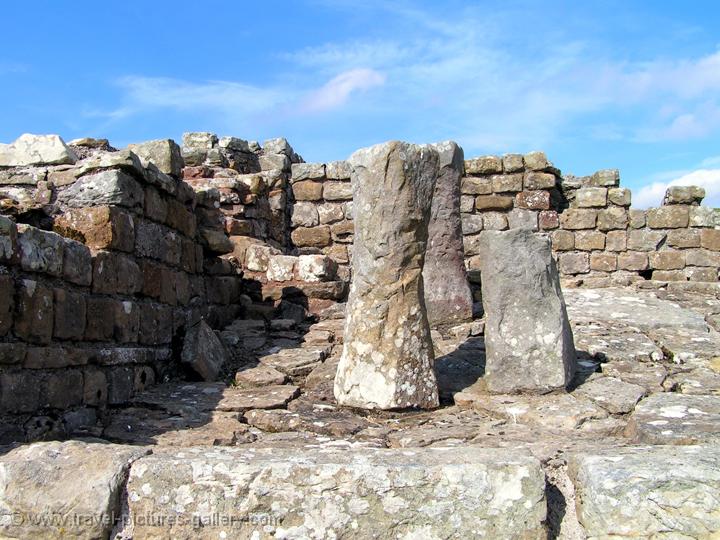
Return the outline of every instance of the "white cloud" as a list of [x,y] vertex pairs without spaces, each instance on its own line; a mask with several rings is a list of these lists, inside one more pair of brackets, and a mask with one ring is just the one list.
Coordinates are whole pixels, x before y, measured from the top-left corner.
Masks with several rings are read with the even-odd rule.
[[647,208],[661,205],[666,189],[671,186],[687,186],[691,185],[703,187],[706,192],[706,196],[702,204],[713,207],[720,207],[720,169],[699,169],[684,174],[668,182],[654,182],[645,186],[633,193],[633,199],[632,203],[634,208]]
[[376,71],[369,69],[354,69],[342,73],[318,89],[310,93],[299,102],[298,113],[305,113],[321,112],[338,108],[346,103],[353,92],[366,90],[384,84],[386,78]]

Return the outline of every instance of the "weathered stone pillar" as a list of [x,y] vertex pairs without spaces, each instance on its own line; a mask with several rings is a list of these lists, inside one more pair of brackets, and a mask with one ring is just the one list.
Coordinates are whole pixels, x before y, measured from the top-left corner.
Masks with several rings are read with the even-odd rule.
[[439,175],[435,187],[428,230],[428,244],[423,274],[425,289],[425,299],[429,322],[433,325],[451,324],[470,320],[472,316],[472,297],[464,261],[464,253],[460,209],[460,184],[464,166],[463,150],[454,142],[449,141],[432,145],[439,153]]
[[433,369],[434,355],[424,301],[422,270],[424,263],[431,203],[438,171],[438,152],[430,146],[419,146],[395,141],[359,150],[351,156],[355,232],[353,251],[353,278],[348,302],[343,351],[335,380],[334,393],[339,404],[370,409],[389,409],[413,407],[430,408],[438,406],[438,389]]
[[566,387],[573,377],[576,359],[573,337],[560,287],[558,270],[552,257],[549,238],[526,230],[515,229],[507,231],[486,231],[481,234],[481,250],[483,257],[481,269],[483,302],[486,315],[485,335],[486,345],[486,364],[485,379],[488,391],[495,393],[546,393]]

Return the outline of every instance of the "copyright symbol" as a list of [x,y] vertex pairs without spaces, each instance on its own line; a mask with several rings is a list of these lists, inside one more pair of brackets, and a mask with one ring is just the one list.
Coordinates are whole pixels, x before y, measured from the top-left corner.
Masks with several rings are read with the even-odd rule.
[[24,515],[18,512],[14,512],[12,515],[12,524],[18,526],[23,524],[24,522]]

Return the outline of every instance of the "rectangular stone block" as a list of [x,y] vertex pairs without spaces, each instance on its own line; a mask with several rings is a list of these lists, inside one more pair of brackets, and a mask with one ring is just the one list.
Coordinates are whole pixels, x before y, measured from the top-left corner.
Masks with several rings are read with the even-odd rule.
[[605,249],[608,251],[615,251],[613,252],[625,251],[627,248],[627,232],[618,230],[608,231],[606,238],[606,245]]
[[521,208],[537,210],[548,210],[550,207],[550,195],[549,191],[537,190],[535,191],[525,191],[521,192],[516,195],[515,206]]
[[328,162],[325,166],[325,174],[328,179],[343,180],[347,181],[351,179],[352,168],[348,162],[344,160],[339,161]]
[[596,227],[597,214],[597,210],[587,209],[574,209],[570,208],[560,214],[560,224],[563,229],[572,230],[592,229]]
[[598,211],[597,228],[602,231],[617,230],[623,230],[627,228],[629,220],[627,210],[622,207],[612,206],[612,207]]
[[[133,462],[128,483],[129,523],[134,523],[134,537],[141,538],[163,536],[165,528],[140,516],[173,515],[181,524],[172,529],[177,537],[190,537],[197,534],[191,523],[201,521],[207,537],[260,538],[264,536],[306,538],[339,538],[343,537],[424,539],[447,538],[540,538],[546,535],[544,524],[546,510],[544,474],[537,459],[516,451],[470,448],[358,449],[352,452],[337,450],[304,450],[217,448],[211,451],[191,447],[180,452],[152,455]],[[161,497],[163,490],[188,494],[181,509],[172,498]],[[235,518],[232,525],[214,523],[211,517],[226,514]],[[226,497],[225,492],[243,492],[243,497]],[[197,470],[203,471],[203,482],[197,482]],[[453,516],[449,519],[438,519],[442,515]],[[333,494],[330,505],[327,493]]]
[[610,188],[608,191],[608,201],[612,204],[625,207],[629,207],[631,204],[631,190],[627,188]]
[[674,229],[667,232],[667,245],[676,248],[693,248],[701,246],[701,231],[697,229]]
[[352,187],[351,183],[345,182],[328,181],[324,183],[323,192],[323,199],[331,201],[337,201],[352,200],[353,196]]
[[134,178],[121,170],[109,169],[93,174],[83,176],[67,189],[58,195],[58,201],[62,204],[69,207],[80,208],[95,206],[111,206],[115,205],[133,209],[142,209],[144,201],[144,189]]
[[[700,245],[704,248],[713,251],[720,251],[720,230],[716,229],[701,229],[700,232]],[[696,246],[686,246],[689,247],[698,247]]]
[[166,223],[168,212],[168,203],[158,190],[151,186],[145,186],[144,209],[144,215],[153,221],[161,223]]
[[173,230],[161,225],[145,220],[138,220],[136,224],[135,251],[137,255],[144,257],[153,258],[164,262],[173,266],[179,265],[180,261],[182,245],[180,236]]
[[190,238],[194,238],[197,228],[196,216],[182,203],[173,198],[168,201],[168,209],[166,221],[168,226],[180,232]]
[[117,301],[114,307],[114,329],[113,336],[115,341],[119,343],[136,343],[138,339],[140,320],[140,312],[139,305],[130,301]]
[[63,253],[64,243],[63,239],[60,235],[20,223],[17,227],[18,233],[18,246],[20,250],[20,263],[24,271],[46,273],[52,276],[58,277],[62,276]]
[[700,282],[718,282],[718,269],[711,267],[685,267],[684,273],[689,281]]
[[480,211],[495,210],[507,210],[512,208],[514,199],[510,196],[496,195],[482,195],[475,198],[475,208]]
[[28,413],[37,411],[40,406],[40,399],[43,388],[41,377],[38,373],[25,370],[18,372],[8,372],[0,373],[0,410],[12,413]]
[[642,228],[646,226],[647,214],[646,210],[634,209],[630,209],[629,212],[629,224],[628,224],[631,229],[638,229]]
[[467,195],[487,195],[491,194],[493,190],[492,185],[492,181],[486,177],[464,177],[461,181],[461,193]]
[[5,216],[0,215],[0,263],[11,264],[17,263],[19,256],[19,252],[17,244],[17,227],[14,221]]
[[88,369],[84,371],[83,398],[83,403],[87,405],[96,406],[103,406],[107,401],[107,379],[105,373],[99,369]]
[[557,178],[554,174],[541,172],[529,172],[525,174],[523,183],[524,189],[529,190],[551,189],[555,187],[557,182]]
[[520,208],[515,208],[506,214],[508,222],[508,227],[511,229],[523,229],[533,231],[538,231],[538,212],[532,210]]
[[163,345],[169,343],[172,338],[172,308],[160,304],[148,303],[140,305],[140,321],[139,342],[144,345]]
[[54,224],[54,229],[63,235],[80,241],[92,249],[111,249],[130,252],[134,249],[135,235],[135,227],[132,215],[125,210],[117,207],[103,206],[72,209],[57,217]]
[[503,171],[508,172],[514,172],[523,171],[525,166],[523,156],[520,154],[506,154],[502,156]]
[[575,249],[586,251],[599,250],[603,250],[605,247],[605,236],[603,233],[596,231],[587,231],[583,230],[575,233]]
[[118,405],[126,403],[131,399],[134,391],[134,369],[126,367],[115,367],[106,372],[108,387],[107,402],[111,405]]
[[576,203],[579,208],[606,207],[607,203],[607,189],[602,187],[585,187],[577,190],[575,200]]
[[640,271],[648,269],[649,265],[649,261],[647,253],[630,251],[618,254],[618,267],[620,270],[635,271]]
[[[474,208],[475,200],[474,196],[466,195],[462,195],[460,202],[460,211],[464,213],[469,213],[473,212]],[[347,217],[352,220],[352,213]]]
[[326,175],[326,166],[322,163],[295,163],[291,165],[291,181],[294,182],[305,180],[316,180],[324,178]]
[[696,186],[671,186],[667,188],[663,201],[663,205],[676,205],[680,204],[685,205],[699,205],[705,196],[705,192],[704,188]]
[[663,270],[678,270],[685,267],[685,252],[676,250],[667,250],[658,252],[650,253],[650,266],[652,269]]
[[612,253],[606,253],[596,252],[590,254],[590,269],[595,271],[614,272],[617,268],[617,255]]
[[534,151],[528,153],[524,155],[524,161],[526,169],[534,171],[541,171],[550,168],[552,165],[548,160],[545,153],[540,151]]
[[647,210],[647,226],[653,229],[662,229],[681,228],[688,227],[689,221],[689,207],[678,205],[655,208]]
[[300,181],[292,184],[292,191],[296,201],[318,201],[323,199],[323,183],[310,181]]
[[567,253],[561,253],[558,258],[558,265],[561,273],[567,275],[571,275],[587,273],[590,271],[590,266],[589,253],[575,252],[571,252]]
[[495,175],[491,177],[493,192],[498,193],[512,193],[522,191],[523,187],[523,174],[519,173]]
[[300,227],[291,232],[291,240],[296,247],[313,247],[322,248],[330,245],[331,241],[331,236],[330,227],[326,225],[310,228]]
[[64,239],[63,257],[63,278],[72,283],[83,286],[89,286],[92,281],[92,256],[89,248],[76,240]]
[[109,341],[113,340],[114,334],[114,319],[116,307],[116,300],[110,298],[100,297],[90,297],[86,299],[86,306],[87,320],[85,330],[85,340],[90,341]]
[[143,276],[137,263],[129,256],[119,253],[102,251],[95,254],[93,261],[93,280],[92,289],[93,293],[134,295],[143,289]]
[[24,362],[23,367],[29,369],[54,369],[72,366],[78,366],[87,364],[91,355],[87,354],[87,351],[82,349],[58,347],[28,347]]
[[83,294],[78,293],[60,288],[55,288],[53,292],[54,296],[54,338],[64,340],[82,340],[85,331],[86,319],[86,307],[85,298]]
[[551,230],[559,228],[559,217],[558,213],[554,210],[547,210],[545,211],[541,211],[539,215],[539,225],[540,229],[545,230]]
[[686,281],[686,276],[683,271],[675,270],[653,270],[652,275],[652,279],[658,281]]
[[342,204],[325,203],[317,207],[317,210],[320,224],[330,224],[341,221],[345,218],[344,205]]
[[629,250],[640,251],[655,251],[666,236],[664,232],[645,230],[632,230],[628,232],[627,247]]
[[590,178],[590,185],[594,186],[609,187],[615,187],[619,185],[620,179],[619,170],[615,169],[607,169],[603,170],[600,170],[594,173]]
[[689,210],[689,223],[691,227],[711,227],[720,226],[720,209],[712,208],[704,206],[691,206]]
[[9,332],[12,327],[13,322],[14,300],[15,291],[13,278],[11,276],[0,274],[0,336],[4,336]]
[[21,363],[25,358],[27,349],[27,345],[22,342],[14,342],[6,343],[0,342],[0,365],[9,365]]
[[686,258],[686,264],[689,266],[716,267],[720,267],[720,253],[704,249],[692,249],[684,251]]
[[51,289],[34,280],[23,280],[18,284],[17,299],[17,311],[14,323],[14,332],[16,336],[28,342],[44,344],[48,343],[52,340],[53,326],[53,293]]
[[496,212],[484,212],[482,216],[483,218],[483,230],[506,230],[508,227],[508,219],[504,213]]
[[570,231],[559,230],[553,232],[551,237],[552,243],[552,249],[555,251],[572,251],[575,247],[575,237],[574,233]]
[[465,160],[464,165],[466,174],[488,174],[501,173],[503,169],[502,159],[497,156],[483,156]]

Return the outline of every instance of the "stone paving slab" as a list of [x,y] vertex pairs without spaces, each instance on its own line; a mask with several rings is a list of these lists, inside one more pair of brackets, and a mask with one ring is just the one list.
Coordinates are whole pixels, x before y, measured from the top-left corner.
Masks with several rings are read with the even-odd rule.
[[[159,529],[155,524],[136,520],[133,529],[123,532],[136,538],[161,537],[210,539],[223,538],[387,538],[390,531],[393,538],[539,538],[545,535],[543,522],[546,516],[545,479],[539,461],[526,454],[509,450],[467,449],[325,449],[321,451],[282,450],[278,449],[256,450],[195,448],[149,456],[135,463],[131,469],[128,484],[129,517],[146,516],[172,516],[176,519]],[[206,522],[202,528],[192,529],[193,519]]]
[[589,539],[612,538],[716,538],[720,535],[720,446],[665,447],[665,446],[604,449],[601,453],[584,453],[572,456],[569,461],[569,470],[575,489],[578,519]]

